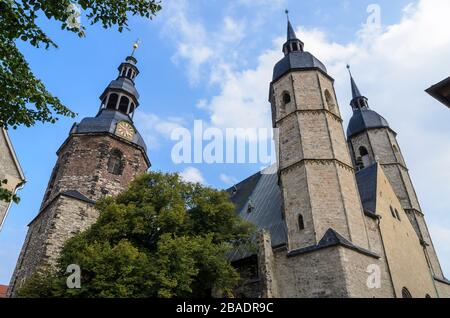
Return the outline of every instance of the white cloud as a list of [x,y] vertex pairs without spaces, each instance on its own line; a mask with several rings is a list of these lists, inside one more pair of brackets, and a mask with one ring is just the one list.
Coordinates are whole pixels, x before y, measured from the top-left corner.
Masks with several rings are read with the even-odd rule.
[[135,117],[135,123],[139,131],[142,135],[147,145],[151,149],[158,148],[161,144],[160,140],[162,136],[163,138],[170,139],[171,134],[174,129],[178,128],[183,126],[184,122],[183,118],[170,117],[166,119],[163,119],[156,115],[151,113],[141,112],[143,111],[137,111]]
[[221,181],[227,185],[232,186],[230,185],[235,185],[238,181],[237,179],[233,177],[222,173],[219,177]]
[[206,185],[206,182],[200,170],[194,167],[189,167],[184,170],[184,171],[180,173],[180,177],[181,177],[183,181],[188,182],[195,183],[199,183],[205,185]]

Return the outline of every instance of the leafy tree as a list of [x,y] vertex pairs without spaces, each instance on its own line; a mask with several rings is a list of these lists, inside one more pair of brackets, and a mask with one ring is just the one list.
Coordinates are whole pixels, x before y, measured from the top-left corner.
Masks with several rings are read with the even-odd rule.
[[2,187],[2,186],[7,184],[8,180],[4,179],[6,180],[0,180],[0,201],[10,202],[12,201],[16,203],[19,203],[20,199],[19,197],[10,191]]
[[61,29],[75,33],[80,37],[85,36],[85,28],[76,23],[77,15],[77,8],[81,8],[90,24],[100,23],[106,29],[117,25],[119,33],[128,27],[129,15],[137,15],[151,19],[161,8],[159,1],[155,0],[47,0],[0,0],[0,126],[15,128],[20,125],[33,126],[37,121],[54,123],[58,120],[58,116],[67,116],[74,117],[75,113],[61,103],[59,99],[48,92],[43,83],[35,77],[24,57],[16,46],[17,41],[24,41],[37,48],[43,47],[48,48],[57,46],[55,42],[51,40],[39,26],[37,22],[38,18],[53,19],[61,25]]
[[[51,274],[47,270],[30,278],[18,293],[22,297],[208,297],[213,289],[225,296],[232,296],[232,291],[239,280],[239,276],[226,257],[227,252],[242,245],[250,249],[253,226],[243,220],[236,214],[234,205],[229,201],[227,193],[202,186],[198,184],[183,183],[177,174],[148,173],[132,182],[128,189],[117,197],[104,199],[96,204],[101,216],[91,228],[69,240],[64,247],[55,270]],[[71,264],[78,264],[81,269],[81,289],[67,289],[65,269]]]

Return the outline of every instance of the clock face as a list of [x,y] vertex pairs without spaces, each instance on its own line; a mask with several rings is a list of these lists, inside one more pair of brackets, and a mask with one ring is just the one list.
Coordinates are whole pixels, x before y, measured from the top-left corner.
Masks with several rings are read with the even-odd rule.
[[132,125],[127,122],[120,122],[117,124],[116,131],[116,135],[117,135],[123,138],[131,141],[134,137],[135,133],[135,130]]

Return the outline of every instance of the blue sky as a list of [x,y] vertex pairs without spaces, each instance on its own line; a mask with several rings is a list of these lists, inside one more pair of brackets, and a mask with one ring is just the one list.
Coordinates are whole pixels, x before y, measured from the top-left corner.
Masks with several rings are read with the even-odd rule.
[[39,50],[24,44],[19,44],[36,75],[43,80],[48,89],[79,115],[75,120],[63,119],[54,125],[46,124],[9,132],[27,179],[27,184],[20,194],[22,202],[12,207],[0,236],[0,284],[8,284],[24,239],[28,223],[36,214],[56,158],[55,152],[65,139],[73,122],[96,114],[99,106],[98,98],[109,82],[117,76],[117,67],[130,52],[133,41],[140,37],[142,44],[136,55],[141,73],[137,80],[141,105],[135,122],[147,143],[153,170],[184,172],[185,177],[219,188],[225,188],[259,170],[261,166],[252,164],[174,165],[171,159],[171,150],[174,144],[169,137],[172,129],[179,126],[192,127],[194,120],[199,119],[214,127],[270,127],[270,106],[267,101],[271,71],[276,61],[282,57],[281,47],[286,31],[285,8],[289,8],[291,18],[298,35],[305,43],[305,49],[311,52],[326,64],[330,74],[336,79],[336,89],[345,127],[351,115],[349,82],[345,64],[351,62],[354,75],[362,91],[369,98],[370,106],[387,118],[393,129],[399,133],[399,140],[445,271],[450,274],[450,218],[448,209],[450,205],[449,168],[450,112],[423,92],[426,88],[449,75],[447,65],[450,54],[450,37],[444,32],[450,28],[445,12],[450,12],[449,2],[445,0],[418,0],[376,1],[381,9],[381,27],[373,29],[365,26],[369,15],[366,9],[373,1],[349,0],[313,0],[307,1],[285,0],[194,0],[163,1],[163,10],[153,22],[137,18],[131,19],[130,30],[124,33],[88,26],[85,17],[80,20],[87,27],[87,38],[81,39],[59,29],[58,25],[42,20],[42,26],[59,45],[59,49]]

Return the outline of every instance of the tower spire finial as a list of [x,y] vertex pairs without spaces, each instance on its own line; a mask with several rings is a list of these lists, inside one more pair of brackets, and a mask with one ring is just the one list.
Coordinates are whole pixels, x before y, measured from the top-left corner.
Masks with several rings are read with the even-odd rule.
[[290,21],[289,14],[289,10],[287,9],[286,8],[285,13],[287,17],[287,21],[289,22]]
[[139,38],[134,42],[133,46],[133,50],[131,55],[133,58],[136,51],[139,48],[141,41]]
[[297,37],[293,27],[290,21],[289,12],[288,8],[285,11],[287,18],[287,41],[283,46],[283,51],[286,55],[292,52],[301,51],[303,51],[304,44]]
[[351,68],[349,64],[347,64],[347,68],[349,73],[351,82],[352,98],[351,105],[354,110],[359,109],[369,108],[368,101],[368,99],[362,95],[359,89],[356,84],[351,72]]

